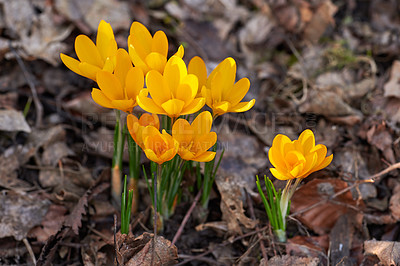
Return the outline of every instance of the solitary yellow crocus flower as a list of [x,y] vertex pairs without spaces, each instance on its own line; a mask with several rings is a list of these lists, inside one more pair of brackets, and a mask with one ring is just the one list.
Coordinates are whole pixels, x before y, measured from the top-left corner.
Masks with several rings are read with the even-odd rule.
[[145,113],[139,119],[135,116],[131,114],[127,116],[127,125],[129,132],[136,143],[139,147],[144,148],[142,135],[147,126],[152,126],[159,130],[160,126],[159,117],[155,114],[151,114]]
[[202,86],[202,94],[206,99],[206,103],[213,111],[213,116],[215,117],[230,112],[244,112],[253,107],[255,103],[255,98],[248,102],[241,102],[248,91],[250,86],[250,82],[247,78],[243,78],[235,83],[236,73],[236,63],[234,59],[229,57],[224,60],[215,68],[207,79],[206,86]]
[[216,153],[208,150],[216,143],[217,139],[217,134],[214,132],[210,132],[213,120],[211,115],[209,111],[204,111],[197,116],[191,124],[185,119],[178,119],[174,124],[172,128],[172,135],[179,143],[179,148],[178,153],[182,159],[189,161],[208,162],[214,159]]
[[279,134],[274,138],[273,143],[268,153],[269,159],[271,163],[275,168],[270,169],[271,173],[278,179],[283,180],[296,179],[294,178],[302,179],[314,172],[322,169],[329,165],[333,159],[333,155],[326,157],[327,151],[326,146],[321,144],[315,145],[315,140],[313,132],[308,129],[301,133],[298,140],[291,141],[286,135]]
[[113,74],[106,71],[99,71],[97,74],[97,82],[100,89],[93,88],[92,93],[92,97],[95,102],[104,107],[117,109],[126,112],[131,112],[133,108],[137,105],[136,101],[136,97],[143,88],[144,84],[144,79],[142,70],[137,67],[133,67],[128,54],[124,49],[118,49],[116,57],[116,66]]
[[[151,70],[155,70],[161,73],[163,73],[167,60],[168,50],[168,41],[167,37],[163,31],[157,31],[152,37],[148,30],[144,25],[139,22],[134,22],[131,24],[130,33],[128,40],[129,54],[134,65],[141,68],[145,75]],[[180,46],[177,53],[175,55],[181,58],[183,57],[184,51],[183,46]]]
[[96,75],[98,71],[102,70],[110,72],[114,72],[115,62],[115,56],[118,48],[115,39],[113,31],[109,23],[108,23],[101,19],[98,29],[96,41],[96,44],[88,37],[84,35],[79,35],[75,40],[75,50],[79,61],[71,57],[61,53],[60,56],[62,61],[69,69],[78,74],[96,81]]
[[160,133],[158,129],[152,126],[148,126],[142,133],[143,143],[143,149],[148,159],[161,165],[161,164],[174,158],[178,151],[179,143],[170,135],[164,130]]
[[[205,105],[205,99],[201,97],[196,98],[198,86],[198,80],[196,76],[192,74],[188,74],[186,66],[184,62],[180,57],[172,56],[167,63],[163,74],[155,70],[151,70],[146,76],[146,81],[147,89],[143,89],[137,97],[137,101],[140,107],[146,111],[151,113],[168,115],[168,116],[173,118],[182,115],[191,114],[200,110]],[[147,97],[150,92],[151,98]]]

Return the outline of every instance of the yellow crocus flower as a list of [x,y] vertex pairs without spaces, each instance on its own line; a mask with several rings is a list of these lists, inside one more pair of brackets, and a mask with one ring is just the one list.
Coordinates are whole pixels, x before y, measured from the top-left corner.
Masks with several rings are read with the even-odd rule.
[[274,138],[273,143],[268,153],[269,159],[271,163],[275,168],[270,169],[271,173],[278,179],[283,180],[289,180],[297,178],[302,179],[314,172],[322,169],[329,165],[333,159],[333,155],[326,157],[327,151],[326,146],[321,144],[315,145],[315,140],[313,132],[308,129],[301,133],[298,140],[291,141],[286,135],[279,134]]
[[[201,97],[196,97],[198,86],[198,80],[196,76],[192,74],[188,74],[186,66],[183,60],[177,56],[172,56],[167,63],[163,74],[155,70],[151,70],[146,76],[146,81],[147,89],[143,89],[137,97],[137,101],[140,107],[146,111],[151,113],[167,115],[172,118],[182,115],[191,114],[200,110],[205,105],[205,99]],[[147,97],[150,93],[151,98]]]
[[114,72],[115,62],[115,56],[118,48],[115,39],[113,31],[109,23],[102,20],[99,24],[97,33],[96,44],[88,37],[85,35],[79,35],[75,40],[75,50],[79,61],[62,53],[61,52],[60,57],[63,62],[69,69],[78,74],[96,81],[96,76],[98,71],[102,70],[110,72]]
[[247,78],[243,78],[235,83],[236,73],[236,63],[234,59],[229,57],[224,60],[215,68],[207,79],[206,85],[202,87],[202,94],[206,101],[206,105],[210,107],[213,111],[213,116],[215,117],[230,112],[244,112],[253,107],[255,103],[255,98],[248,102],[241,102],[248,91],[250,86],[250,82]]
[[170,135],[164,130],[160,133],[158,129],[152,126],[148,126],[142,133],[143,143],[143,150],[146,155],[148,159],[161,165],[161,164],[174,158],[178,151],[179,143]]
[[182,159],[189,161],[208,162],[214,159],[216,153],[208,150],[216,143],[217,139],[217,134],[214,132],[210,132],[213,120],[210,112],[204,111],[197,116],[191,124],[185,119],[178,119],[174,124],[172,128],[172,136],[177,140],[179,144],[179,148],[178,153]]
[[144,130],[146,130],[146,127],[151,126],[155,127],[158,131],[160,127],[159,117],[155,114],[151,114],[145,113],[139,119],[135,116],[131,114],[130,113],[127,117],[127,125],[129,132],[134,140],[138,145],[139,147],[144,148],[142,135]]
[[143,88],[144,84],[144,79],[142,70],[137,67],[133,67],[128,54],[124,49],[118,49],[116,56],[116,65],[114,73],[111,73],[107,71],[99,71],[97,74],[97,82],[100,89],[93,88],[92,93],[92,97],[95,102],[104,107],[117,109],[126,112],[132,112],[133,107],[137,106],[136,97]]
[[[145,76],[150,70],[156,70],[162,74],[167,61],[168,49],[168,41],[167,37],[163,31],[157,31],[152,37],[148,30],[144,25],[136,21],[131,24],[130,33],[128,40],[129,53],[132,61],[135,66],[140,67],[143,71]],[[177,53],[175,55],[182,58],[184,54],[184,50],[183,46],[180,46]]]

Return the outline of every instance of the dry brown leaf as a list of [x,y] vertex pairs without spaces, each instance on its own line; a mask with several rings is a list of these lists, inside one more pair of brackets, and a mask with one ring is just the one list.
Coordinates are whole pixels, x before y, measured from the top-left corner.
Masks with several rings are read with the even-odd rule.
[[221,202],[220,206],[222,214],[222,219],[227,222],[228,230],[228,234],[233,235],[241,235],[242,233],[241,225],[248,229],[254,229],[258,222],[253,220],[249,218],[244,214],[243,203],[241,199],[241,188],[236,184],[232,183],[232,178],[228,177],[222,178],[216,178],[216,183],[219,191],[221,195]]
[[[3,6],[6,25],[19,37],[19,41],[14,41],[13,45],[21,48],[20,53],[23,58],[28,59],[35,59],[40,58],[54,65],[58,65],[60,62],[59,54],[65,50],[66,46],[62,42],[70,33],[73,27],[69,26],[57,25],[53,19],[53,14],[50,6],[45,6],[43,10],[33,4],[28,0],[22,0],[6,1],[2,0],[0,2]],[[41,10],[40,14],[36,14],[35,8]],[[15,56],[10,53],[10,57]]]
[[400,221],[400,182],[394,179],[390,179],[389,182],[389,187],[393,188],[392,191],[392,195],[390,199],[389,206],[390,211],[392,216],[399,221]]
[[[132,235],[122,235],[119,231],[116,238],[117,240],[117,252],[118,260],[120,264],[128,266],[151,265],[171,265],[175,264],[178,257],[177,253],[177,249],[175,245],[172,245],[170,241],[158,235],[155,242],[152,234],[146,232],[136,238]],[[153,258],[153,244],[155,244],[155,255]]]
[[21,131],[29,133],[31,132],[31,128],[30,127],[26,121],[24,116],[22,112],[14,110],[0,110],[0,130],[5,131],[13,132],[17,131]]
[[[348,117],[352,117],[355,119],[348,120],[347,123],[352,123],[353,125],[361,121],[363,116],[362,113],[354,109],[349,105],[335,92],[316,89],[313,89],[308,91],[307,97],[303,103],[299,107],[299,111],[302,113],[313,113],[325,116],[332,119],[339,118]],[[346,122],[346,120],[342,120],[342,122]]]
[[377,256],[382,264],[385,265],[389,266],[394,265],[399,265],[400,263],[400,242],[386,241],[369,240],[364,242],[364,245],[365,255],[371,254]]
[[393,97],[400,98],[400,61],[396,60],[395,60],[392,65],[391,71],[390,74],[390,79],[385,83],[384,88],[384,96],[387,97]]
[[362,202],[358,205],[356,201],[354,200],[350,191],[340,195],[331,200],[329,198],[338,192],[348,187],[347,183],[338,179],[314,179],[300,187],[294,194],[292,199],[291,210],[294,213],[301,211],[310,207],[318,203],[322,203],[296,216],[300,221],[315,232],[321,235],[325,234],[331,230],[340,216],[351,211],[350,206],[359,207],[364,207]]
[[373,124],[366,134],[367,138],[367,141],[372,145],[376,147],[380,150],[381,150],[386,160],[387,160],[392,164],[396,162],[394,152],[392,147],[393,143],[393,139],[391,133],[389,132],[389,128],[386,127],[386,124],[383,120],[381,123],[377,124]]
[[323,235],[321,236],[296,236],[288,240],[286,247],[286,253],[297,256],[317,257],[321,261],[326,261],[326,252],[329,247],[329,235]]
[[61,227],[65,219],[65,215],[68,210],[64,206],[60,205],[52,204],[49,208],[41,223],[41,225],[32,229],[29,233],[29,237],[34,237],[40,242],[45,242],[52,235],[56,234]]
[[9,237],[14,237],[15,239],[20,241],[27,237],[29,230],[35,226],[40,224],[47,211],[50,204],[48,200],[44,199],[40,199],[39,195],[34,195],[9,191],[8,192],[0,194],[0,238]]
[[318,41],[329,25],[334,25],[334,20],[333,15],[337,12],[338,8],[330,0],[326,0],[321,3],[317,8],[310,21],[305,27],[304,34],[304,38],[313,43],[319,42]]
[[90,0],[80,1],[60,0],[56,0],[55,4],[57,11],[72,21],[82,20],[88,23],[92,30],[93,31],[97,30],[100,21],[103,20],[111,24],[114,31],[122,29],[129,29],[132,22],[132,19],[129,6],[127,2],[125,2],[114,0],[111,1],[107,0]]

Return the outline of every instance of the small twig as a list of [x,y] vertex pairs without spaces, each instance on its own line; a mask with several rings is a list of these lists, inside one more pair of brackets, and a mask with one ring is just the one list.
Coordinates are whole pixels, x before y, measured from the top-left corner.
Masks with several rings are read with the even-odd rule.
[[27,69],[23,61],[20,56],[10,43],[9,47],[10,49],[14,54],[16,58],[17,62],[21,69],[30,89],[32,94],[32,98],[35,106],[36,114],[36,118],[35,127],[39,128],[42,124],[43,108],[43,106],[40,101],[37,92],[36,87],[29,75],[30,74]]
[[33,265],[36,265],[36,259],[33,251],[31,246],[28,241],[27,238],[24,238],[23,241],[33,262]]
[[[261,233],[259,232],[258,231],[257,235],[259,239],[260,247],[264,260],[266,261],[268,260],[267,253],[265,249],[265,247],[263,241],[263,237]],[[250,196],[246,190],[247,200],[251,217],[254,220],[256,220],[253,204],[253,202]],[[256,229],[259,229],[258,223],[256,226]]]
[[200,189],[195,198],[193,202],[185,216],[173,239],[171,246],[175,245],[176,241],[178,240],[182,233],[185,226],[188,221],[188,220],[196,205],[199,200],[202,193],[202,189]]
[[116,233],[117,231],[117,216],[118,215],[114,214],[114,239],[115,255],[115,261],[117,266],[119,266],[119,263],[117,255],[118,254],[117,251]]

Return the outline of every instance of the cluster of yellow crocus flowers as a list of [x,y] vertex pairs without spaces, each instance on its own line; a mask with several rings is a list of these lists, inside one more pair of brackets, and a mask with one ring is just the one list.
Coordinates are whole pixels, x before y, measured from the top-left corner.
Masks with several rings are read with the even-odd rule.
[[[91,79],[97,82],[99,88],[93,88],[92,97],[95,102],[103,107],[116,109],[128,113],[127,124],[131,136],[142,149],[149,159],[159,164],[171,160],[178,153],[182,159],[203,162],[214,160],[215,152],[208,151],[216,142],[217,138],[216,134],[210,131],[214,117],[230,112],[245,112],[254,106],[255,100],[247,102],[241,102],[249,89],[250,83],[246,77],[236,82],[236,64],[233,58],[224,59],[207,77],[207,70],[204,61],[199,57],[194,57],[187,67],[183,59],[184,49],[181,45],[175,54],[168,58],[168,39],[164,32],[158,30],[153,36],[144,25],[138,22],[132,22],[127,43],[128,51],[117,46],[112,28],[109,23],[101,21],[98,28],[96,44],[86,36],[80,34],[75,41],[75,49],[78,60],[61,53],[61,59],[67,67],[78,74]],[[160,129],[160,124],[157,115],[165,115],[171,118],[173,122],[171,135],[164,129]],[[132,113],[135,106],[139,106],[148,113],[137,119]],[[195,114],[201,112],[191,123],[179,116]],[[212,113],[200,110],[206,105],[211,109]]]

